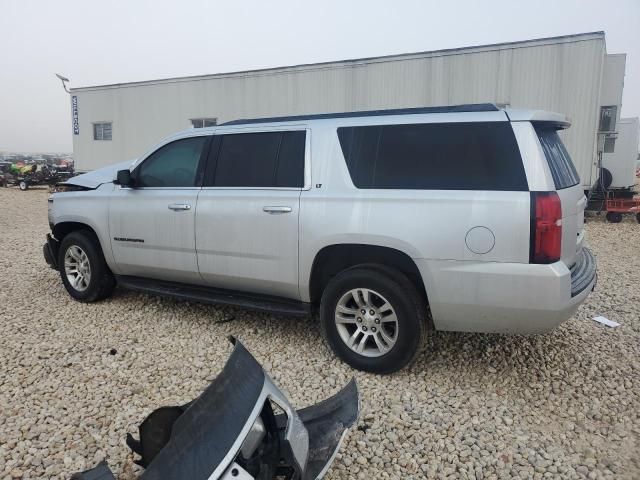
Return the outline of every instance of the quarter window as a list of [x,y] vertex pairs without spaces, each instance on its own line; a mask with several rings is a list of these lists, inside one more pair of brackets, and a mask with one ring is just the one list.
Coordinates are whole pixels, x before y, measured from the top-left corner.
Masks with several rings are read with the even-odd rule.
[[199,136],[178,140],[168,144],[157,150],[144,160],[134,174],[137,187],[195,187],[199,162],[207,137]]
[[94,140],[112,140],[112,122],[102,122],[98,123],[93,123],[93,130]]
[[217,119],[215,118],[199,118],[197,119],[191,119],[191,121],[193,128],[203,128],[215,126],[217,125]]
[[508,122],[419,124],[348,127],[338,128],[338,135],[350,175],[355,186],[364,189],[414,189],[526,191],[528,186],[519,150],[511,127]]
[[288,132],[267,132],[240,134],[230,134],[221,136],[214,177],[213,186],[224,187],[278,187],[301,188],[304,184],[305,131],[292,131]]
[[536,131],[546,158],[556,189],[563,189],[577,185],[580,181],[579,177],[571,158],[556,130],[552,127],[542,124],[535,127]]

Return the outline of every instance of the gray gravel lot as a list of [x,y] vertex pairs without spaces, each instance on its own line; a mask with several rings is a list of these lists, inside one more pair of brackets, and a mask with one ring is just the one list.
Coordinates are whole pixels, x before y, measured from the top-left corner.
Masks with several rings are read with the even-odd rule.
[[[137,424],[155,407],[184,402],[196,396],[220,370],[231,350],[226,337],[232,334],[240,338],[299,408],[330,396],[355,375],[363,397],[359,428],[350,433],[327,478],[640,478],[640,226],[631,218],[613,226],[596,217],[587,224],[589,240],[599,263],[599,283],[597,289],[571,320],[549,334],[531,337],[446,333],[434,333],[414,367],[391,376],[377,376],[353,371],[331,355],[313,321],[276,317],[233,308],[197,305],[121,291],[107,301],[89,305],[77,303],[66,294],[56,272],[45,265],[40,248],[48,228],[46,217],[47,190],[0,189],[0,470],[0,478],[68,478],[68,474],[94,465],[105,457],[121,479],[134,478],[138,469],[124,442],[125,432],[135,432]],[[599,313],[623,324],[617,330],[603,327],[589,319]]]

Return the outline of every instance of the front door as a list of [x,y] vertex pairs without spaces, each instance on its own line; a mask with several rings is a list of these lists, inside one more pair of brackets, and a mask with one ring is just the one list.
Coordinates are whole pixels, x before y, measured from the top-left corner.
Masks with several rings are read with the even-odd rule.
[[109,226],[112,250],[119,274],[187,283],[202,283],[198,270],[195,248],[195,215],[201,177],[200,160],[205,154],[208,137],[198,136],[178,140],[162,146],[139,164],[132,173],[134,188],[117,187],[110,201]]
[[208,166],[203,188],[199,195],[196,216],[196,246],[199,269],[203,280],[209,285],[220,288],[253,292],[295,299],[299,299],[298,274],[298,225],[300,194],[305,184],[305,130],[289,131],[275,130],[247,133],[236,133],[216,136],[213,142],[211,162]]

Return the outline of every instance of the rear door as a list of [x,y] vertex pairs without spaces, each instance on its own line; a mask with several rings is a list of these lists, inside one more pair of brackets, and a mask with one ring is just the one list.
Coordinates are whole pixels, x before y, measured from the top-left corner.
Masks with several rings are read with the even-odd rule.
[[561,260],[570,268],[575,262],[577,252],[582,248],[584,240],[584,212],[587,202],[579,176],[568,152],[558,134],[557,127],[549,123],[540,123],[534,127],[545,155],[555,186],[557,193],[560,198],[562,206],[562,243]]
[[201,283],[198,271],[195,247],[195,208],[203,174],[204,156],[210,137],[197,136],[177,140],[161,147],[140,163],[132,173],[135,183],[134,188],[117,187],[110,200],[109,223],[112,251],[120,274],[187,283]]
[[305,160],[308,133],[305,129],[248,131],[244,129],[235,133],[215,135],[202,191],[199,195],[196,216],[196,249],[200,274],[204,282],[213,287],[259,293],[295,299],[299,299],[298,274],[298,228],[300,193],[305,186]]

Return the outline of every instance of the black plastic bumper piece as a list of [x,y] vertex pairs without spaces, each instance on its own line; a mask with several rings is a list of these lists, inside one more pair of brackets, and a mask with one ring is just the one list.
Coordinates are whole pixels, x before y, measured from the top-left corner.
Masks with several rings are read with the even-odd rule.
[[[346,431],[357,422],[359,411],[359,396],[356,383],[353,378],[342,390],[333,396],[319,403],[297,411],[299,416],[308,432],[309,436],[309,456],[307,466],[301,480],[313,480],[323,477],[336,454]],[[287,418],[283,413],[275,417],[281,439],[283,441]]]
[[46,263],[52,268],[58,270],[58,263],[57,259],[60,246],[59,242],[53,238],[49,233],[46,237],[46,242],[43,246],[43,253]]
[[117,480],[108,466],[106,462],[103,461],[95,467],[89,470],[82,472],[73,474],[71,477],[71,480]]
[[591,251],[585,247],[577,254],[576,262],[570,270],[571,272],[571,296],[574,297],[584,291],[592,282],[596,278],[597,272],[596,260]]

